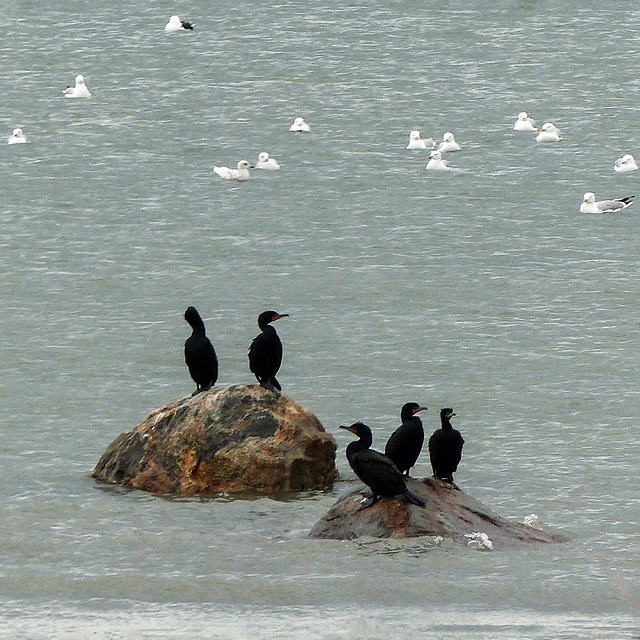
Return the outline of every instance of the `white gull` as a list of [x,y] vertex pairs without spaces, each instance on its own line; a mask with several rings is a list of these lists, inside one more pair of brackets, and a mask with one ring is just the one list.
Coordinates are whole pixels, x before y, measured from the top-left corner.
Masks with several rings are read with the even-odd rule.
[[240,160],[237,165],[237,169],[226,167],[220,167],[214,166],[213,168],[214,172],[222,178],[227,180],[246,181],[250,179],[249,168],[253,168],[251,164],[245,160]]
[[426,166],[426,170],[443,171],[451,171],[452,168],[449,162],[442,159],[442,155],[439,150],[435,150],[430,153],[429,157],[429,161]]
[[443,136],[443,142],[440,143],[438,149],[441,153],[448,152],[452,152],[461,150],[460,146],[455,140],[454,134],[450,132],[446,132]]
[[91,93],[86,86],[85,79],[83,75],[77,75],[75,79],[75,86],[73,87],[70,86],[64,89],[63,92],[64,96],[68,98],[87,98],[91,97]]
[[615,172],[629,172],[638,170],[638,166],[635,161],[634,157],[630,154],[627,154],[615,161],[614,168]]
[[7,144],[14,144],[27,143],[28,141],[21,128],[14,128],[12,134],[8,139]]
[[537,131],[534,120],[528,116],[527,112],[524,111],[519,113],[518,118],[513,127],[514,130],[521,131]]
[[258,156],[258,160],[255,165],[255,169],[275,170],[279,170],[280,166],[278,162],[270,156],[268,152],[260,152]]
[[168,22],[165,27],[165,32],[176,32],[180,31],[193,30],[194,26],[190,22],[186,21],[182,21],[177,15],[173,15]]
[[410,132],[410,137],[407,149],[431,149],[435,146],[435,142],[430,138],[426,139],[422,139],[419,131],[415,130]]
[[562,138],[560,131],[553,123],[547,122],[541,127],[540,131],[536,137],[536,141],[546,143],[555,142],[561,140]]
[[621,210],[633,204],[633,200],[634,196],[630,196],[611,200],[597,201],[594,192],[586,192],[583,197],[583,201],[580,206],[580,213],[593,213],[616,212]]
[[289,131],[294,132],[310,132],[310,126],[306,123],[302,117],[296,117],[292,125],[290,126]]

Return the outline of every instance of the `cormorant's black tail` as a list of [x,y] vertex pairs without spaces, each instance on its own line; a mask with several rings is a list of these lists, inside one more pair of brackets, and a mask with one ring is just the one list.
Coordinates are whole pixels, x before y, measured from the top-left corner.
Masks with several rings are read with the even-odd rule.
[[426,506],[426,501],[421,497],[407,489],[402,495],[406,498],[407,501],[422,507]]

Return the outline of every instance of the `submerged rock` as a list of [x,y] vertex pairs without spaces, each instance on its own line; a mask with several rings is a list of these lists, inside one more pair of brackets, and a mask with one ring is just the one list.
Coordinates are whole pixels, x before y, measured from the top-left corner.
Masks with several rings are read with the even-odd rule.
[[564,536],[510,521],[498,515],[464,492],[436,478],[429,478],[421,481],[409,477],[407,484],[410,490],[427,500],[426,508],[409,504],[398,498],[385,498],[363,509],[363,494],[370,496],[369,490],[361,487],[340,498],[320,521],[311,529],[310,536],[314,538],[339,539],[353,539],[364,536],[379,538],[396,538],[426,536],[440,536],[467,545],[470,541],[481,538],[471,534],[484,533],[492,544],[492,548],[497,548],[532,543],[555,543],[567,541]]
[[92,475],[99,480],[155,493],[188,495],[227,492],[246,492],[263,494],[320,489],[331,486],[337,476],[335,465],[336,442],[313,414],[286,396],[269,391],[258,385],[233,385],[223,388],[215,388],[164,406],[152,412],[132,430],[121,434],[108,447],[96,466]]

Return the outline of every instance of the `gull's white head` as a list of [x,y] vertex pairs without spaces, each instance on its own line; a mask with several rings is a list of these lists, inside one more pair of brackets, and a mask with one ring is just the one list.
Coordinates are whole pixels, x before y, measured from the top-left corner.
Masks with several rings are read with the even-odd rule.
[[15,128],[12,132],[15,137],[23,135],[23,132],[21,128]]
[[586,192],[583,197],[583,202],[588,203],[594,203],[595,201],[595,194],[592,192]]
[[76,84],[83,84],[85,83],[85,79],[83,75],[77,75],[75,79]]
[[519,113],[518,118],[519,120],[523,120],[523,121],[528,119],[528,113],[524,111]]
[[627,154],[622,157],[622,162],[625,163],[633,162],[634,161],[634,157],[630,154]]
[[443,136],[443,141],[446,142],[452,142],[455,140],[454,135],[452,132],[446,132]]
[[420,132],[416,130],[414,130],[410,132],[410,139],[415,140],[419,140],[420,138]]
[[442,155],[440,151],[436,150],[434,150],[429,154],[428,158],[431,159],[438,161],[442,159]]
[[248,169],[252,167],[252,166],[249,162],[245,160],[242,160],[238,162],[237,167],[239,170]]
[[267,162],[270,158],[270,156],[268,152],[260,152],[258,156],[258,161],[261,162]]
[[556,128],[554,124],[550,122],[545,122],[547,123],[544,123],[541,129],[541,131],[552,131]]

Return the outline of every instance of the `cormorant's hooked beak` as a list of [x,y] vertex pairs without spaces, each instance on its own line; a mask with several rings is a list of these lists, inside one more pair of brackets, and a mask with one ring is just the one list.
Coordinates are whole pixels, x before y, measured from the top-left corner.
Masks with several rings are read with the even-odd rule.
[[415,415],[417,412],[425,410],[425,411],[428,410],[426,406],[419,406],[418,408],[414,409],[413,414]]
[[344,426],[342,425],[338,427],[341,429],[343,429],[349,431],[354,434],[356,434],[356,433],[355,429],[351,426]]
[[280,319],[285,317],[289,317],[289,314],[280,314],[276,313],[272,318],[272,322]]

